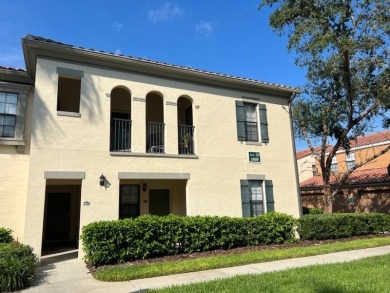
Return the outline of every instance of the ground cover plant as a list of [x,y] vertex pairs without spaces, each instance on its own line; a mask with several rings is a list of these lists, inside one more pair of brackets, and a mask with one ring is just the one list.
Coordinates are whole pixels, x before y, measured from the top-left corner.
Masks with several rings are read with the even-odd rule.
[[344,263],[335,264],[319,265],[257,275],[248,275],[184,286],[179,286],[158,290],[152,290],[147,292],[164,292],[168,293],[181,292],[269,292],[294,293],[297,292],[303,293],[310,292],[341,292],[346,293],[369,292],[389,292],[389,282],[388,273],[390,270],[390,255],[385,255]]
[[[12,242],[12,237],[8,237],[13,232],[9,229],[0,228],[1,239],[6,243],[0,243],[0,292],[7,292],[19,290],[29,287],[31,284],[34,276],[37,261],[32,249],[30,246],[14,242]],[[8,238],[7,243],[3,240]],[[6,231],[6,233],[2,232]]]

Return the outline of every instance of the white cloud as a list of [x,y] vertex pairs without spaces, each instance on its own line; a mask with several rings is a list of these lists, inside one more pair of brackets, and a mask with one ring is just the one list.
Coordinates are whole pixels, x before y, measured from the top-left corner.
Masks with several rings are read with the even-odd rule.
[[166,3],[158,9],[148,11],[148,20],[155,23],[172,19],[176,17],[179,17],[184,15],[184,10],[175,4]]
[[214,25],[211,23],[207,21],[200,21],[196,26],[195,28],[196,32],[205,36],[209,36],[212,32],[214,29]]
[[117,32],[121,31],[122,30],[124,26],[120,23],[118,22],[114,22],[111,27]]
[[122,53],[120,49],[116,49],[114,53],[114,54],[118,55],[122,54]]

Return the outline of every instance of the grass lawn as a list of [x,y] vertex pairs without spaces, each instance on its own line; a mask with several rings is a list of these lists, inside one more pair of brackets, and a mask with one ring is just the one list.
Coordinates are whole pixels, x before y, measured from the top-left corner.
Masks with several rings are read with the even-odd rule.
[[373,257],[346,263],[323,265],[319,265],[257,275],[248,275],[184,286],[177,286],[165,289],[147,291],[150,292],[261,292],[304,293],[308,292],[315,293],[345,293],[390,292],[390,280],[389,276],[390,268],[390,254],[383,256]]
[[[103,281],[127,281],[135,279],[175,274],[205,270],[242,265],[253,263],[259,263],[291,258],[300,257],[323,254],[334,252],[358,249],[390,245],[390,237],[378,237],[376,238],[360,239],[348,241],[338,241],[331,243],[308,246],[292,246],[289,248],[283,248],[272,250],[250,251],[250,252],[216,256],[203,257],[192,259],[162,262],[158,262],[149,264],[131,265],[121,265],[105,267],[93,272],[93,276],[97,279]],[[358,274],[355,278],[360,278]]]

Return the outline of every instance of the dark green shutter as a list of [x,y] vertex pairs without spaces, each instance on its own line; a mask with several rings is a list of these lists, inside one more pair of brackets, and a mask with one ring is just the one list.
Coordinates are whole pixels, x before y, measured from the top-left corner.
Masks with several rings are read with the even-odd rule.
[[272,180],[265,180],[266,197],[267,207],[267,212],[273,212],[275,211],[274,204],[273,185]]
[[261,136],[261,140],[263,143],[267,143],[269,142],[268,127],[267,116],[267,112],[266,105],[264,104],[259,104],[259,108],[260,124]]
[[248,180],[240,180],[241,188],[241,193],[242,209],[242,213],[243,217],[251,217],[250,204],[250,199],[249,184]]
[[237,128],[237,132],[238,140],[240,141],[244,141],[246,140],[245,123],[245,115],[244,106],[242,101],[236,101],[236,112]]

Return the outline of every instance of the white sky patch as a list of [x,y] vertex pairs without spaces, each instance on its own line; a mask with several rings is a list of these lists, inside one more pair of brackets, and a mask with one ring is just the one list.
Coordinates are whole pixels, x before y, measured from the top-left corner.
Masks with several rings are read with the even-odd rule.
[[214,25],[210,22],[206,21],[199,21],[195,28],[196,32],[205,36],[210,36],[214,29]]
[[117,22],[114,22],[111,27],[117,32],[120,32],[123,28],[124,27],[121,23]]
[[121,51],[120,49],[116,49],[114,52],[114,54],[118,55],[123,53]]
[[166,3],[158,9],[148,11],[148,20],[155,23],[172,19],[177,17],[184,16],[184,10],[175,4],[167,3]]

